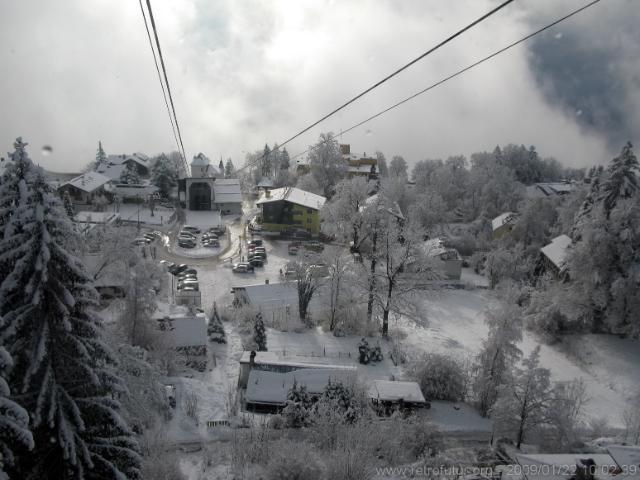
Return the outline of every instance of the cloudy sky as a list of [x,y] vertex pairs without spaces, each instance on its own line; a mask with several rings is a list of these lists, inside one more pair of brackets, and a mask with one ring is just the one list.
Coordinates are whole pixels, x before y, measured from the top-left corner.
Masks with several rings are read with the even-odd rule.
[[[232,157],[236,165],[243,163],[245,153],[285,139],[495,6],[497,0],[152,0],[187,155],[201,151],[213,159]],[[403,156],[411,163],[418,160],[492,149],[496,144],[517,143],[536,145],[541,155],[554,156],[568,165],[580,166],[607,161],[627,139],[637,139],[640,123],[640,15],[639,0],[603,0],[598,4],[556,28],[342,137],[353,151]],[[93,158],[100,139],[108,153],[157,152],[176,150],[137,0],[66,0],[62,2],[35,0],[6,0],[0,3],[0,152],[7,152],[18,134],[30,142],[32,157],[51,170],[66,171],[80,168]],[[583,0],[516,0],[513,4],[287,146],[292,156],[316,141],[320,132],[338,132],[587,2]],[[43,145],[51,145],[53,154],[42,155]]]

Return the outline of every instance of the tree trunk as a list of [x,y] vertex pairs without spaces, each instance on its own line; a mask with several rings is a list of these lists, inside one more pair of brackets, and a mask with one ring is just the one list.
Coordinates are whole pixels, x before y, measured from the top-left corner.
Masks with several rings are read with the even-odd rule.
[[388,337],[388,323],[390,307],[390,304],[392,296],[393,286],[393,282],[389,281],[387,296],[387,298],[383,314],[382,334],[384,338]]
[[372,238],[372,253],[370,274],[369,289],[369,293],[367,309],[367,318],[370,323],[372,319],[373,306],[374,298],[375,278],[376,260],[375,255],[377,244],[377,231],[374,231]]

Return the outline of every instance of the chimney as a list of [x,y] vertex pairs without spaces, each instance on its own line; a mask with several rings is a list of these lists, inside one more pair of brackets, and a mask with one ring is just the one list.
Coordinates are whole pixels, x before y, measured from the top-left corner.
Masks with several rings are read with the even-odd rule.
[[253,369],[255,365],[255,361],[256,353],[255,351],[251,351],[250,354],[250,361],[249,363],[250,369]]
[[267,279],[269,278],[265,279],[265,284],[268,285],[269,283],[269,279]]
[[271,194],[270,190],[269,189],[265,189],[265,198],[270,198]]

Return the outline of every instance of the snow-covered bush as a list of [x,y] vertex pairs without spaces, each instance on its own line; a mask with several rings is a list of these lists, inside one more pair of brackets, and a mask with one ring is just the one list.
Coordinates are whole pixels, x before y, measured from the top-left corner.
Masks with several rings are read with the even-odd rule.
[[214,302],[212,313],[210,317],[207,329],[207,333],[210,341],[222,344],[226,344],[227,343],[225,331],[222,322],[222,320],[218,312],[216,302]]
[[286,419],[287,426],[296,428],[297,427],[307,426],[311,422],[310,414],[312,403],[311,397],[308,393],[305,385],[299,384],[295,380],[291,389],[288,393],[286,405],[282,412],[282,416]]
[[468,380],[467,373],[461,363],[452,357],[447,355],[435,353],[428,353],[412,361],[407,368],[407,376],[419,384],[423,394],[427,400],[436,400],[461,401],[465,399]]
[[289,440],[280,440],[274,444],[272,454],[266,469],[268,480],[318,480],[322,479],[322,470],[318,461],[315,457],[315,452],[311,445],[306,442],[302,442]]

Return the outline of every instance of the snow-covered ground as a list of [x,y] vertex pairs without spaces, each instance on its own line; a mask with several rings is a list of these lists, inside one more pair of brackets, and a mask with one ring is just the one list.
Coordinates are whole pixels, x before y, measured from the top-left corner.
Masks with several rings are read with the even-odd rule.
[[[555,381],[568,381],[582,377],[587,385],[587,391],[590,401],[584,410],[590,418],[605,418],[612,427],[623,427],[622,415],[631,396],[640,385],[640,342],[607,335],[576,335],[568,337],[561,345],[546,345],[532,332],[525,332],[521,348],[526,357],[537,345],[541,345],[541,365],[550,369]],[[398,319],[398,327],[407,335],[401,342],[407,350],[428,352],[433,351],[452,354],[462,358],[471,358],[480,350],[483,339],[487,336],[484,312],[496,299],[490,290],[444,290],[426,293],[423,301],[425,322],[419,323],[404,318]],[[580,355],[567,354],[568,352],[584,352]]]

